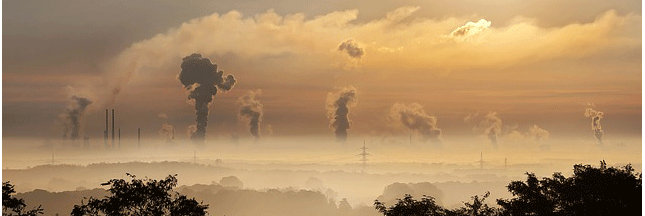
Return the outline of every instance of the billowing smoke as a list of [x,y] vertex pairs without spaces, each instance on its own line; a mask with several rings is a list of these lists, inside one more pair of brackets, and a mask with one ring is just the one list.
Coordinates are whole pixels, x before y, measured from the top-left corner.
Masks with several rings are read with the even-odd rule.
[[192,137],[192,136],[197,130],[197,125],[190,125],[186,128],[185,132],[187,136],[188,137]]
[[466,122],[471,121],[477,121],[474,119],[481,119],[477,126],[474,127],[473,130],[479,132],[483,132],[483,134],[487,136],[493,146],[497,147],[498,142],[498,138],[502,132],[502,120],[497,116],[497,112],[489,112],[487,115],[483,116],[483,119],[479,118],[479,112],[473,115],[469,115],[464,119]]
[[410,106],[400,103],[395,103],[392,107],[390,111],[390,117],[394,119],[401,122],[405,127],[418,133],[426,140],[429,140],[433,142],[440,143],[441,141],[440,136],[442,132],[437,126],[437,117],[429,115],[423,110],[423,106],[417,103],[413,103],[409,105]]
[[602,144],[602,138],[604,134],[600,121],[603,117],[603,112],[595,110],[591,108],[587,108],[585,111],[585,117],[591,117],[592,121],[591,124],[591,128],[594,132],[594,135],[600,144]]
[[166,140],[168,142],[172,142],[170,141],[174,140],[175,133],[173,125],[172,125],[165,123],[162,126],[162,127],[159,132]]
[[356,88],[350,85],[336,92],[332,92],[328,93],[326,102],[326,106],[328,113],[328,117],[330,120],[330,127],[335,133],[337,141],[344,142],[347,138],[347,130],[350,128],[351,122],[348,117],[349,112],[349,108],[356,106],[357,101],[356,94],[357,91]]
[[87,107],[92,103],[89,99],[75,96],[70,96],[71,104],[67,109],[66,112],[61,115],[63,119],[64,131],[63,138],[70,138],[74,141],[80,137],[81,119]]
[[239,109],[238,116],[238,120],[249,120],[249,124],[250,132],[255,138],[260,138],[260,125],[262,121],[263,113],[263,105],[256,98],[256,96],[260,96],[262,92],[259,88],[258,90],[254,91],[250,91],[246,94],[238,99],[238,103],[241,105]]
[[213,100],[213,96],[217,94],[218,90],[227,91],[233,87],[236,81],[233,75],[227,75],[224,79],[223,75],[223,71],[217,71],[217,64],[212,64],[208,58],[202,58],[201,54],[194,53],[184,58],[181,67],[181,71],[178,78],[186,89],[190,90],[189,99],[195,99],[196,121],[196,131],[191,134],[191,139],[197,142],[204,142],[209,110],[209,103]]
[[496,112],[491,112],[486,115],[484,120],[481,124],[481,126],[484,126],[485,130],[484,132],[488,137],[491,142],[494,146],[497,146],[498,141],[497,140],[502,131],[502,120],[498,117]]
[[363,56],[364,52],[363,48],[359,47],[359,46],[353,39],[349,38],[343,42],[338,46],[338,51],[345,51],[350,57],[354,58],[359,59]]

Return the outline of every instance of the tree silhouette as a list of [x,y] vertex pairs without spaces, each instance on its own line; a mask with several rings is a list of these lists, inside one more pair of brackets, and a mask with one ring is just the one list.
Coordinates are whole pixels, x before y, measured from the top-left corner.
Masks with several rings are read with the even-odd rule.
[[507,186],[509,190],[515,197],[511,199],[498,199],[497,201],[510,215],[628,215],[641,211],[642,205],[642,174],[635,173],[631,165],[626,165],[622,169],[613,167],[607,168],[605,161],[601,161],[599,169],[586,165],[574,165],[574,173],[572,177],[566,178],[560,173],[554,173],[552,178],[544,178],[540,180],[532,173],[527,173],[527,182],[513,181]]
[[502,215],[502,210],[494,207],[489,207],[488,204],[485,204],[485,200],[490,196],[490,192],[486,192],[481,198],[477,195],[471,197],[473,203],[464,203],[465,207],[458,209],[452,211],[447,214],[452,215],[459,216],[457,215],[472,216],[483,216]]
[[126,173],[132,180],[128,182],[122,179],[113,179],[100,185],[109,185],[112,187],[108,191],[112,194],[102,199],[98,199],[91,197],[87,200],[87,204],[75,205],[70,215],[78,216],[85,215],[132,215],[136,216],[153,215],[188,216],[195,216],[206,215],[206,210],[209,206],[198,202],[193,198],[188,198],[178,193],[173,193],[173,188],[177,186],[177,182],[176,175],[170,175],[164,179],[158,181],[149,179],[137,179],[136,176]]
[[414,200],[411,195],[406,194],[403,199],[397,199],[398,203],[388,208],[385,204],[376,200],[374,205],[377,210],[385,216],[488,216],[503,215],[502,209],[491,207],[484,203],[485,199],[491,194],[488,192],[481,198],[476,195],[471,198],[473,203],[464,203],[465,207],[452,210],[449,210],[437,205],[434,201],[434,198],[429,196],[425,196],[420,200]]
[[433,197],[424,195],[420,200],[414,200],[410,194],[406,194],[403,199],[396,199],[399,201],[395,205],[390,207],[386,207],[385,203],[375,200],[374,204],[376,209],[385,216],[425,216],[446,215],[446,210],[440,206],[436,204]]
[[15,193],[14,186],[8,180],[7,182],[3,182],[2,187],[2,204],[3,216],[34,216],[40,214],[44,214],[42,209],[40,205],[38,207],[28,211],[23,210],[26,206],[26,205],[23,199],[19,199],[12,196],[13,193]]

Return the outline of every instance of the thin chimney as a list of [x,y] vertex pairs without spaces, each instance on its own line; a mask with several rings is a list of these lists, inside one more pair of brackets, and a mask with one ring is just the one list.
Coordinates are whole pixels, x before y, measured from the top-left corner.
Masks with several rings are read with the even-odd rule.
[[107,108],[106,110],[105,121],[104,139],[104,143],[105,147],[107,147],[108,131],[109,124],[108,121],[109,123],[108,116],[109,112]]
[[118,130],[118,146],[120,149],[121,145],[121,140],[120,127]]
[[115,137],[115,124],[114,109],[112,109],[112,146],[114,149],[115,145],[114,141]]

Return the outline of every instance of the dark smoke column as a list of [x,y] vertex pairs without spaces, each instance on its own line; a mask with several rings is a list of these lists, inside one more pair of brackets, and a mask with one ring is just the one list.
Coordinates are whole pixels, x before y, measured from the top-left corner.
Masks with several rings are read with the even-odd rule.
[[208,106],[213,99],[213,96],[217,94],[218,90],[227,91],[233,88],[236,81],[233,75],[227,75],[224,79],[223,75],[223,71],[217,71],[217,64],[212,64],[210,60],[206,58],[202,58],[201,54],[194,53],[184,58],[181,67],[181,71],[178,78],[185,88],[191,91],[190,92],[189,99],[194,99],[195,103],[197,130],[191,134],[191,138],[196,142],[204,143],[204,142],[209,110]]
[[255,97],[261,95],[261,90],[259,89],[256,91],[250,91],[245,95],[239,98],[238,99],[238,103],[242,106],[240,106],[238,115],[238,119],[243,120],[249,119],[249,128],[250,132],[256,139],[260,139],[260,125],[262,121],[263,113],[263,105]]
[[66,138],[68,137],[74,140],[78,139],[80,136],[81,121],[80,120],[83,115],[85,110],[92,102],[85,98],[74,96],[70,98],[74,103],[70,106],[69,106],[66,112],[62,117],[64,117],[64,132],[63,137]]
[[330,120],[330,127],[335,133],[337,140],[341,142],[345,142],[347,138],[347,130],[350,128],[351,122],[348,117],[349,111],[349,107],[353,107],[356,106],[357,99],[356,96],[356,88],[352,86],[348,86],[335,93],[330,92],[327,96],[327,100],[326,105],[328,112],[328,117]]

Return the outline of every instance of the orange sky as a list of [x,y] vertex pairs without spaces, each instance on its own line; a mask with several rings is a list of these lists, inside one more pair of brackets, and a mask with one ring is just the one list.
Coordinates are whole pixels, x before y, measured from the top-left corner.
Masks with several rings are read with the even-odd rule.
[[[78,7],[99,10],[95,14],[76,10],[44,13],[35,18],[24,18],[21,10],[43,11],[47,6],[16,3],[3,4],[3,136],[59,137],[62,131],[57,115],[65,110],[67,98],[73,94],[93,100],[82,120],[84,134],[100,139],[103,129],[103,109],[116,106],[120,126],[129,131],[140,126],[155,131],[167,122],[183,133],[194,121],[194,108],[187,100],[187,92],[176,78],[182,58],[193,53],[200,53],[218,65],[225,74],[234,74],[238,81],[233,90],[216,95],[211,107],[207,137],[230,137],[231,132],[249,137],[244,120],[237,120],[237,98],[252,90],[261,89],[263,94],[258,97],[264,108],[263,131],[269,124],[275,136],[306,135],[332,135],[325,105],[327,94],[349,85],[357,88],[357,105],[350,108],[351,134],[396,135],[408,133],[406,128],[389,115],[394,103],[419,104],[427,114],[436,117],[443,139],[463,135],[478,136],[475,123],[463,121],[467,115],[497,112],[507,134],[519,133],[528,136],[533,124],[550,133],[551,137],[594,136],[589,127],[591,120],[583,115],[586,107],[593,107],[604,112],[603,127],[607,136],[640,136],[641,126],[642,15],[641,2],[567,1],[560,5],[560,1],[500,1],[484,5],[463,0],[452,3],[405,1],[394,3],[376,1],[373,6],[338,4],[337,9],[327,5],[316,11],[295,4],[290,6],[254,5],[247,7],[224,1],[219,5],[211,3],[201,7],[176,5],[175,10],[151,3],[148,20],[123,6],[107,5],[104,10],[122,13],[118,18],[100,11],[98,2],[82,3]],[[19,27],[22,19],[32,19],[35,26],[47,26],[38,31]],[[362,54],[339,50],[339,45],[345,41]],[[123,88],[112,106],[110,96],[114,87]],[[142,2],[127,3],[134,8],[141,7]],[[562,10],[567,6],[585,10]],[[167,118],[158,117],[162,112]],[[167,10],[177,13],[161,13]]]

